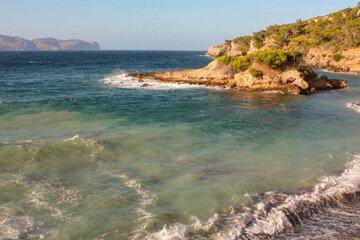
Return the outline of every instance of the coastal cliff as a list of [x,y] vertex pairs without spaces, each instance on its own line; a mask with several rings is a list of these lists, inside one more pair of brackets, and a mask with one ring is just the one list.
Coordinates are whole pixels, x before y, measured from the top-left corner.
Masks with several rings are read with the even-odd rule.
[[14,37],[2,35],[0,35],[0,51],[93,51],[100,50],[100,45],[96,42],[88,42],[80,40],[75,39],[67,40],[62,40],[51,38],[40,38],[33,40],[29,40],[18,37]]
[[244,36],[231,40],[227,40],[221,45],[209,47],[208,55],[215,57],[226,55],[231,56],[239,56],[265,49],[295,50],[301,52],[304,56],[304,63],[317,68],[327,69],[336,72],[343,72],[360,73],[360,5],[353,8],[348,8],[322,17],[318,17],[307,20],[299,20],[295,23],[269,26],[267,29],[254,33],[250,36]]

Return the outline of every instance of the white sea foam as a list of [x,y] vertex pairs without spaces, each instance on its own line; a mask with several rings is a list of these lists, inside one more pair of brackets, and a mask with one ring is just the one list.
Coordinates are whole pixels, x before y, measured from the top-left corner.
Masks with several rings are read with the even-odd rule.
[[154,216],[153,214],[147,211],[147,208],[154,204],[157,198],[155,194],[148,190],[143,189],[139,180],[131,178],[124,174],[116,174],[109,171],[103,170],[104,174],[108,175],[114,178],[119,180],[127,187],[135,191],[138,196],[140,201],[139,205],[136,209],[136,212],[141,216],[138,220],[140,224],[138,228],[133,232],[131,239],[135,240],[139,239],[143,239],[146,234],[146,230]]
[[314,187],[312,191],[291,195],[282,194],[275,192],[269,192],[261,195],[261,200],[252,208],[244,208],[240,210],[234,210],[227,214],[216,214],[206,222],[202,223],[194,217],[193,224],[189,225],[176,224],[171,226],[166,226],[161,230],[148,236],[147,239],[173,240],[184,239],[217,239],[221,240],[242,239],[255,239],[261,236],[272,236],[281,232],[287,229],[291,229],[305,218],[310,217],[316,212],[335,205],[341,205],[360,192],[360,156],[356,155],[351,163],[350,162],[342,175],[322,178]]
[[33,230],[34,228],[34,221],[32,217],[27,215],[17,216],[16,212],[14,209],[2,206],[1,208],[0,206],[0,239],[20,239],[20,238],[23,234]]
[[213,87],[208,87],[200,85],[187,84],[181,83],[167,83],[161,82],[154,80],[139,79],[131,77],[129,77],[127,72],[125,71],[116,71],[114,75],[104,78],[102,81],[107,84],[117,87],[127,89],[133,89],[156,90],[171,90],[182,89],[205,88],[212,88],[216,89]]
[[86,139],[82,138],[78,135],[74,135],[76,136],[64,140],[62,141],[67,142],[78,143],[83,144],[91,150],[90,156],[93,161],[95,161],[97,154],[98,154],[104,150],[103,146],[99,145],[98,142],[93,139],[90,138]]
[[355,101],[353,102],[348,103],[347,102],[346,107],[354,110],[360,113],[360,101]]
[[[68,189],[63,186],[59,184],[54,185],[47,182],[42,182],[35,185],[32,190],[28,196],[29,201],[28,202],[34,206],[34,207],[49,210],[51,215],[54,219],[65,220],[71,220],[71,214],[67,213],[59,208],[58,205],[66,203],[72,205],[76,205],[80,204],[81,196],[78,190],[72,189]],[[53,204],[48,199],[48,195],[52,195],[56,200]]]

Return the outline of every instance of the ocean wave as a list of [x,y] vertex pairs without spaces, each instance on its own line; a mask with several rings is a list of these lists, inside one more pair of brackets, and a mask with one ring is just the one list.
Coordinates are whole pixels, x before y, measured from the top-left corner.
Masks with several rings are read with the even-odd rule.
[[215,58],[206,53],[207,54],[197,55],[200,57],[205,57],[211,59],[215,59]]
[[360,155],[356,155],[353,160],[347,166],[345,171],[339,176],[324,177],[313,187],[312,191],[303,192],[293,195],[282,194],[275,191],[259,194],[252,195],[251,197],[256,200],[257,204],[251,208],[244,207],[240,209],[232,209],[231,213],[223,214],[216,214],[206,222],[201,222],[195,216],[191,225],[176,224],[171,226],[165,226],[162,230],[148,235],[147,239],[156,240],[201,239],[217,239],[221,240],[244,239],[258,239],[264,237],[270,237],[297,226],[305,219],[312,217],[317,213],[328,208],[341,205],[356,197],[360,191]]
[[136,209],[136,212],[141,216],[138,220],[141,224],[133,231],[131,239],[135,240],[145,238],[142,236],[146,235],[146,230],[151,223],[154,216],[153,214],[147,211],[147,208],[154,204],[157,198],[155,194],[148,190],[143,189],[140,182],[136,178],[131,178],[125,174],[115,174],[109,171],[104,170],[103,173],[116,179],[120,180],[124,185],[133,190],[134,190],[139,197],[140,201],[139,205]]
[[347,102],[346,107],[354,110],[360,113],[360,101],[355,101],[353,102],[348,103]]
[[125,89],[133,89],[156,90],[170,90],[183,89],[204,88],[211,88],[205,86],[189,84],[181,83],[167,83],[161,82],[154,80],[139,79],[131,77],[129,77],[127,72],[126,71],[118,70],[120,71],[116,71],[114,75],[102,79],[102,81],[106,84]]

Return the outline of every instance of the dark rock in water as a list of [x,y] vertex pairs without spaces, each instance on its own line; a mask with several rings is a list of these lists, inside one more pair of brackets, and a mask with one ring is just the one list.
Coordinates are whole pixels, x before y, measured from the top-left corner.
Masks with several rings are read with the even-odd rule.
[[140,86],[142,87],[148,87],[150,85],[147,83],[145,83]]

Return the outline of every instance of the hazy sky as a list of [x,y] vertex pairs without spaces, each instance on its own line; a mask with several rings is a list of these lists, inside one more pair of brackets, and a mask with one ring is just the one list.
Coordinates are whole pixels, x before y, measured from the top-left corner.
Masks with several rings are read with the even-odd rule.
[[270,24],[280,24],[322,15],[348,7],[355,6],[359,0],[1,0],[0,7],[0,34],[9,35],[15,35],[31,39],[39,37],[72,38],[98,41],[103,49],[175,49],[204,50],[210,45],[221,43],[226,39],[230,39],[262,29]]

